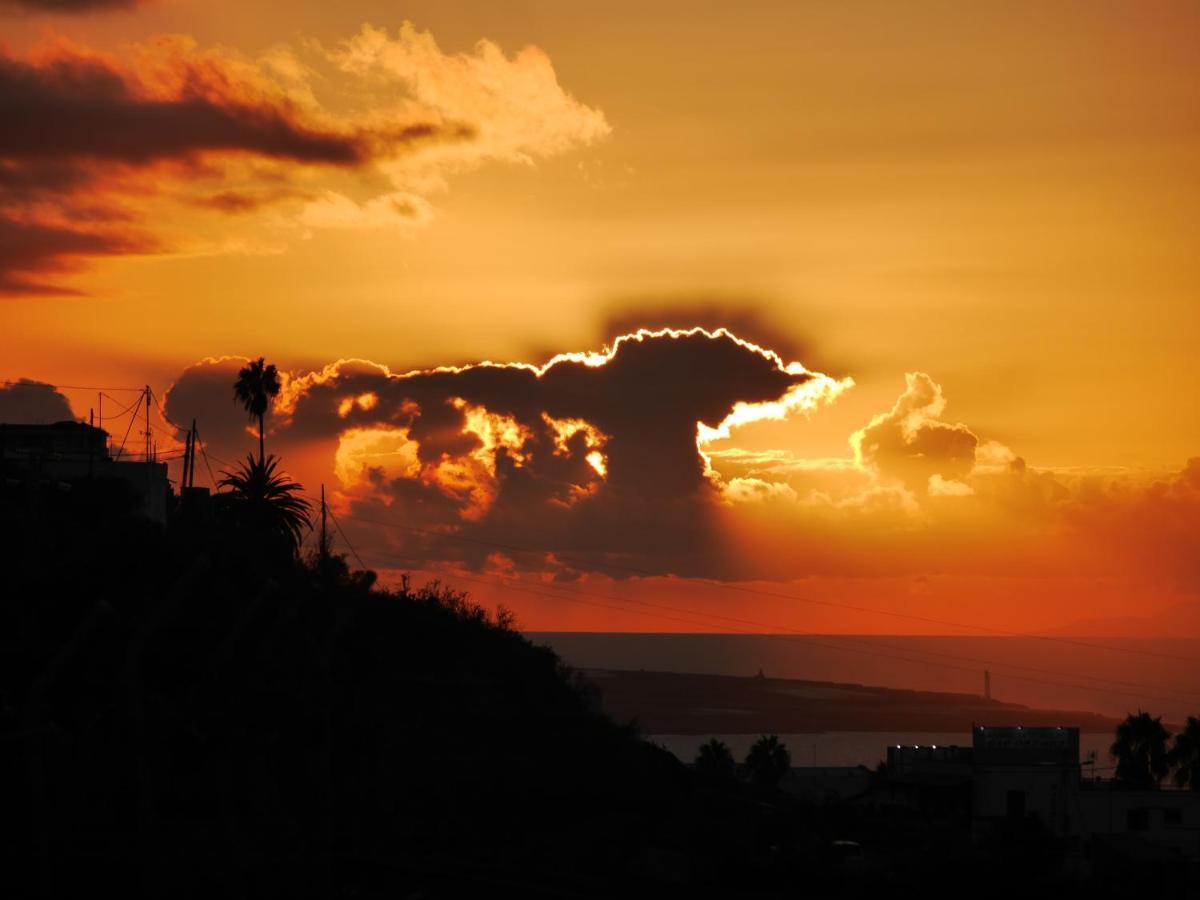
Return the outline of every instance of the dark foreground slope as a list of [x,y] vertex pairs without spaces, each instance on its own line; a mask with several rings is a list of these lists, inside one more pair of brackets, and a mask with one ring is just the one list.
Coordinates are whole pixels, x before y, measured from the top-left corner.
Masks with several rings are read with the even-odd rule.
[[690,777],[681,764],[599,713],[592,693],[547,649],[536,647],[458,595],[439,589],[379,591],[369,573],[351,573],[336,559],[325,566],[263,560],[249,536],[231,521],[161,529],[122,511],[130,506],[115,484],[79,482],[70,488],[7,483],[3,502],[3,571],[0,772],[7,835],[0,893],[6,896],[242,896],[246,897],[458,895],[485,885],[508,885],[525,896],[595,892],[635,877],[652,829],[685,819]]
[[[550,651],[534,645],[461,596],[441,589],[379,591],[370,572],[351,572],[340,558],[300,563],[272,552],[253,522],[220,505],[199,518],[176,517],[163,529],[129,513],[133,499],[103,481],[49,484],[0,474],[0,825],[0,897],[398,898],[403,897],[753,897],[940,896],[969,883],[977,897],[1006,896],[1063,880],[1063,850],[1032,823],[1013,840],[989,849],[972,846],[965,823],[890,803],[886,771],[862,802],[828,806],[796,801],[765,779],[695,773],[599,711],[598,696]],[[872,869],[843,865],[846,839],[867,847]]]
[[922,731],[970,733],[972,724],[1042,726],[1073,725],[1086,732],[1112,733],[1118,720],[1088,712],[1037,709],[967,694],[901,690],[860,685],[786,679],[644,671],[586,670],[587,677],[600,688],[604,710],[617,721],[636,721],[645,732],[661,734],[719,734],[794,733],[828,731]]

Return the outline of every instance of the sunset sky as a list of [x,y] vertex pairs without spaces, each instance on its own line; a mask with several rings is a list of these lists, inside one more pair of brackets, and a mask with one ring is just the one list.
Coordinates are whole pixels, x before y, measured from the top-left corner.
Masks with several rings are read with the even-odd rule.
[[[528,629],[940,632],[1068,630],[1200,634],[1200,96],[1200,6],[1194,3],[674,2],[228,2],[224,0],[0,0],[0,378],[60,384],[77,418],[97,405],[95,389],[151,385],[173,421],[198,420],[217,470],[257,444],[229,388],[245,358],[264,356],[288,375],[266,441],[311,492],[325,482],[346,535],[369,566],[439,576],[489,603],[504,602]],[[53,416],[64,408],[51,391],[0,387],[0,418]],[[170,425],[156,409],[160,450],[170,446]]]

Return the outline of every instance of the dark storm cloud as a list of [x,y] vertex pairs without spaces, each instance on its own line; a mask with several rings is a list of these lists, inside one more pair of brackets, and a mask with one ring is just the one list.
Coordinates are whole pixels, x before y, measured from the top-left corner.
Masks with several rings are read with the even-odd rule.
[[659,329],[666,328],[686,330],[697,326],[713,331],[724,328],[744,339],[763,347],[769,347],[787,359],[804,359],[812,365],[814,348],[806,341],[799,339],[794,328],[782,328],[762,312],[767,303],[761,298],[716,295],[668,294],[664,295],[634,296],[614,301],[602,316],[600,324],[601,335],[606,342],[641,328]]
[[336,417],[339,398],[369,391],[379,394],[380,403],[373,410],[352,414],[356,420],[385,421],[408,399],[422,410],[413,423],[413,438],[441,442],[446,429],[460,434],[466,417],[446,404],[449,398],[460,397],[495,414],[510,416],[533,432],[546,431],[543,412],[556,419],[583,419],[613,438],[608,453],[609,482],[614,488],[656,497],[686,495],[704,488],[703,465],[696,446],[697,422],[716,428],[738,402],[757,403],[778,400],[791,386],[808,381],[811,375],[786,373],[778,362],[729,337],[696,332],[685,336],[665,336],[619,342],[613,358],[601,366],[564,358],[540,373],[531,367],[481,365],[456,370],[420,372],[389,380],[360,370],[309,387],[297,403],[292,426],[298,433],[346,426],[347,421]]
[[136,234],[119,232],[111,227],[101,231],[83,230],[66,226],[19,222],[0,214],[0,295],[64,294],[70,291],[46,281],[46,277],[74,268],[81,257],[100,257],[153,251],[155,245],[149,238]]
[[128,9],[149,5],[155,0],[0,0],[0,7],[15,7],[39,12],[62,13],[66,14],[121,9]]
[[347,164],[362,161],[369,153],[362,136],[319,129],[299,122],[295,110],[284,104],[260,103],[232,92],[222,97],[209,91],[214,74],[198,69],[187,74],[198,81],[172,97],[162,99],[140,93],[125,74],[101,59],[64,54],[39,64],[12,58],[0,58],[0,115],[7,124],[0,134],[0,156],[9,161],[84,158],[142,165],[158,159],[186,157],[204,151],[237,150],[307,162]]
[[167,416],[178,428],[185,429],[195,420],[204,443],[218,458],[238,459],[251,445],[252,438],[246,430],[249,420],[243,410],[234,403],[233,386],[239,371],[249,360],[243,357],[226,357],[205,360],[185,369],[167,392],[164,407]]
[[[233,214],[304,195],[288,186],[287,166],[313,166],[363,170],[382,157],[393,157],[427,144],[469,141],[475,131],[460,123],[436,121],[389,122],[360,128],[338,125],[310,116],[260,73],[218,55],[197,55],[181,41],[167,41],[157,48],[158,57],[136,69],[79,48],[62,46],[28,59],[0,53],[0,230],[0,293],[70,293],[44,277],[97,257],[165,249],[159,241],[136,239],[113,228],[132,216],[119,202],[103,202],[111,194],[147,195],[157,193],[162,165],[181,167],[197,178],[221,173],[221,160],[255,158],[279,165],[272,183],[259,190],[216,193],[196,203]],[[80,218],[92,220],[89,228],[75,227]],[[106,215],[88,215],[102,208]]]
[[44,424],[73,420],[75,416],[66,397],[57,391],[54,386],[24,379],[11,384],[0,384],[0,423],[11,424]]
[[[632,570],[720,576],[730,570],[715,536],[720,499],[697,446],[697,423],[717,428],[738,404],[770,403],[817,376],[784,367],[778,357],[724,334],[697,331],[620,340],[609,358],[566,355],[543,367],[492,364],[392,375],[371,362],[346,362],[290,381],[272,418],[276,425],[269,439],[279,453],[316,447],[334,455],[341,437],[363,428],[368,435],[393,433],[409,443],[407,470],[367,462],[362,481],[350,490],[355,516],[400,519],[413,528],[453,532],[451,539],[424,532],[390,536],[397,564],[417,566],[433,560],[450,560],[481,567],[497,542],[538,548],[540,555],[514,554],[517,566],[534,568]],[[207,427],[211,439],[245,445],[244,420],[227,404],[236,363],[226,361],[189,368],[168,395],[167,410],[177,422],[199,410],[221,413],[224,423]],[[586,422],[592,433],[571,425],[561,434],[552,423]],[[603,475],[587,458],[594,450],[603,453]],[[386,533],[357,523],[372,539]]]

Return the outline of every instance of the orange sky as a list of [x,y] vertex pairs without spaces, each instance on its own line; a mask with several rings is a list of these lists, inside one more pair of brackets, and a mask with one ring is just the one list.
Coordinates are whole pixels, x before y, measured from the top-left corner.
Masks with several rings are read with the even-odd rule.
[[[812,630],[931,630],[918,619],[860,614],[721,586],[754,583],[777,593],[1004,628],[1057,628],[1082,619],[1145,618],[1151,631],[1196,604],[1200,474],[1186,462],[1200,453],[1198,266],[1200,143],[1200,14],[1194,4],[719,3],[344,3],[164,1],[78,15],[49,15],[0,1],[0,111],[0,377],[85,385],[153,385],[164,399],[185,368],[209,357],[263,355],[298,376],[340,359],[371,360],[393,373],[487,359],[542,364],[556,353],[596,351],[639,326],[718,326],[848,386],[812,410],[743,426],[708,446],[704,536],[743,564],[735,571],[659,555],[651,578],[620,578],[594,565],[554,583]],[[529,528],[556,493],[518,494],[477,426],[436,475],[396,459],[436,444],[393,436],[390,476],[446,497],[446,508],[393,490],[375,496],[342,465],[356,447],[334,419],[310,434],[277,415],[276,447],[303,480],[336,485],[344,513],[382,502],[406,521],[496,538],[493,515]],[[688,624],[559,599],[536,585],[504,595],[527,627],[688,629]],[[503,576],[538,582],[552,565],[442,553],[481,597]],[[223,397],[200,427],[225,436],[225,457],[250,436]],[[357,543],[412,561],[399,534],[346,518]],[[386,427],[398,426],[404,388],[378,369],[354,377],[397,390]],[[642,449],[669,473],[688,448],[665,441]],[[446,486],[451,474],[476,486],[475,507]],[[608,450],[642,444],[624,419]],[[80,416],[94,403],[94,392],[63,390]],[[650,369],[648,395],[664,391],[675,375]],[[479,484],[501,498],[480,514]]]

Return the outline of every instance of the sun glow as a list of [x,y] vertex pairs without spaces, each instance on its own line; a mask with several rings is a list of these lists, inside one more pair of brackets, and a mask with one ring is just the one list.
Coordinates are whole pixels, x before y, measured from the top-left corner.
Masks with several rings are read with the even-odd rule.
[[418,457],[418,443],[410,438],[408,428],[380,428],[351,428],[341,433],[334,461],[334,473],[344,487],[350,488],[368,479],[372,472],[388,478],[406,477],[411,478],[419,475],[421,467]]
[[714,428],[698,421],[696,440],[697,449],[703,459],[706,473],[714,477],[710,458],[705,448],[716,441],[729,438],[734,429],[760,421],[787,419],[794,411],[808,415],[824,404],[830,403],[855,384],[853,379],[848,377],[839,380],[820,373],[810,373],[796,362],[784,367],[789,374],[807,374],[812,376],[789,389],[780,400],[756,403],[738,402],[727,416]]
[[552,432],[555,447],[554,454],[561,456],[569,456],[571,452],[570,443],[575,436],[582,434],[586,450],[585,461],[602,477],[607,477],[607,458],[602,449],[608,441],[608,436],[586,420],[578,418],[570,418],[556,419],[543,411],[542,418]]
[[528,455],[523,448],[533,435],[513,417],[494,413],[479,405],[472,405],[459,396],[449,402],[464,413],[465,421],[463,432],[471,434],[479,439],[481,445],[470,454],[494,476],[496,471],[496,456],[502,448],[517,467],[524,465]]

